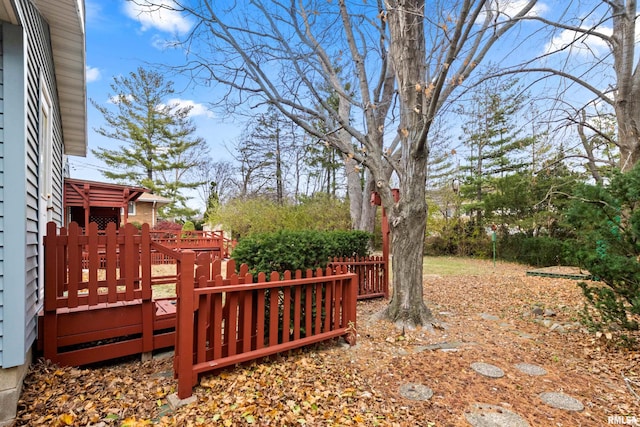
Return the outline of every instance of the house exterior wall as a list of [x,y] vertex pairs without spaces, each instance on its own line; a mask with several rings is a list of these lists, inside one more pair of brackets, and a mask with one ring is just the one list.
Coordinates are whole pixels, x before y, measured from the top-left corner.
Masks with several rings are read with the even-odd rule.
[[157,214],[154,215],[154,203],[136,201],[135,204],[135,215],[129,214],[128,219],[129,223],[136,222],[141,224],[148,223],[152,228],[157,221]]
[[37,335],[37,314],[42,305],[42,290],[39,284],[38,257],[42,247],[39,226],[42,215],[39,184],[40,158],[40,102],[43,85],[51,96],[53,109],[51,115],[52,145],[51,149],[52,175],[50,218],[60,223],[62,219],[63,143],[48,25],[29,0],[16,0],[14,4],[20,25],[0,22],[1,33],[2,69],[0,80],[3,101],[0,105],[0,118],[3,124],[0,133],[0,365],[0,426],[11,423],[15,415],[21,384],[31,359],[31,348]]

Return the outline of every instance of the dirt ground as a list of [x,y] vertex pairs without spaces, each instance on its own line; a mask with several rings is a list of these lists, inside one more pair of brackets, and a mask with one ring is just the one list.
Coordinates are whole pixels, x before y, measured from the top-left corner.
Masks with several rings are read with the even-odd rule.
[[[596,336],[579,324],[583,298],[574,280],[526,276],[526,266],[465,259],[463,271],[444,274],[425,270],[424,291],[427,302],[438,322],[437,327],[400,331],[388,322],[371,320],[385,305],[383,300],[358,303],[357,346],[350,348],[340,341],[317,346],[202,378],[194,392],[197,402],[174,410],[167,405],[167,396],[175,391],[171,354],[144,363],[136,359],[88,369],[62,368],[37,360],[26,378],[18,410],[17,426],[136,426],[275,425],[339,426],[348,425],[377,426],[468,426],[467,416],[474,403],[491,404],[517,414],[532,426],[595,426],[640,420],[640,352],[616,345],[606,335]],[[559,410],[541,401],[540,393],[560,392],[579,400],[585,408],[580,411]],[[429,401],[409,399],[400,391],[405,386],[423,385],[434,391]],[[505,373],[502,378],[489,378],[478,374],[470,366],[478,361],[497,366]],[[530,376],[515,368],[518,363],[532,363],[547,370],[544,376]]]

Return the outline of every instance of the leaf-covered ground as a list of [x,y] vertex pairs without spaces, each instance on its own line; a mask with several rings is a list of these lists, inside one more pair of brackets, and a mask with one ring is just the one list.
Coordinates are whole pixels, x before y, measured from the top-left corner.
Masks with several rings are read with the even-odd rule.
[[[466,259],[463,274],[435,274],[426,267],[424,285],[426,300],[442,327],[401,332],[385,321],[373,321],[371,317],[385,306],[384,300],[358,303],[358,346],[350,348],[337,341],[202,378],[200,385],[193,390],[198,402],[170,411],[166,397],[175,391],[171,356],[144,362],[132,360],[89,369],[60,368],[38,360],[26,378],[18,410],[17,425],[42,426],[86,425],[103,426],[297,425],[320,426],[467,426],[465,413],[475,402],[498,405],[521,416],[532,426],[605,426],[612,417],[640,417],[640,352],[613,345],[607,337],[590,334],[578,324],[583,297],[574,281],[528,276],[523,266]],[[579,413],[556,409],[541,402],[539,394],[550,391],[563,392],[583,402],[585,409]],[[410,383],[424,384],[435,392],[429,401],[406,400],[399,392],[400,387]],[[495,379],[480,376],[469,367],[474,362],[486,362],[501,368],[506,376]],[[514,365],[525,362],[540,365],[548,374],[535,377],[520,372]]]

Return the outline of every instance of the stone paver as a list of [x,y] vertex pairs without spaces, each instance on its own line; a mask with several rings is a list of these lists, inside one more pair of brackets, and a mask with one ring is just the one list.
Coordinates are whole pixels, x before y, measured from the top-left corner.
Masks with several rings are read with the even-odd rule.
[[433,395],[433,390],[428,387],[421,384],[413,383],[409,383],[401,386],[399,390],[400,395],[408,399],[412,400],[425,401],[430,399]]
[[546,375],[547,371],[543,368],[537,365],[526,363],[520,363],[515,365],[516,368],[520,371],[526,374],[533,376],[539,376]]
[[500,368],[494,365],[486,363],[481,362],[471,363],[471,368],[476,372],[481,375],[492,378],[500,378],[504,376],[504,371]]
[[584,409],[584,405],[578,400],[574,398],[563,393],[557,392],[546,392],[539,395],[540,399],[546,404],[555,408],[570,411],[581,411]]
[[441,350],[449,350],[456,349],[462,346],[463,344],[462,342],[444,342],[432,344],[424,346],[416,346],[415,349],[416,352]]
[[465,419],[474,427],[529,427],[529,423],[517,414],[500,406],[480,403],[477,403],[472,405],[471,409],[465,412]]

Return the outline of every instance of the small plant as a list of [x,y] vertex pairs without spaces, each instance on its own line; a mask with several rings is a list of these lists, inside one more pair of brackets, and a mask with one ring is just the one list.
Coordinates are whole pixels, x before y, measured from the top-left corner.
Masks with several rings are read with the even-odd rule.
[[351,346],[355,345],[356,341],[357,333],[357,331],[355,327],[355,323],[352,321],[348,321],[348,326],[346,330],[346,334],[345,339],[347,343]]
[[195,226],[194,223],[190,221],[187,221],[183,224],[182,229],[182,238],[184,238],[193,237],[194,233],[191,233],[195,230]]

